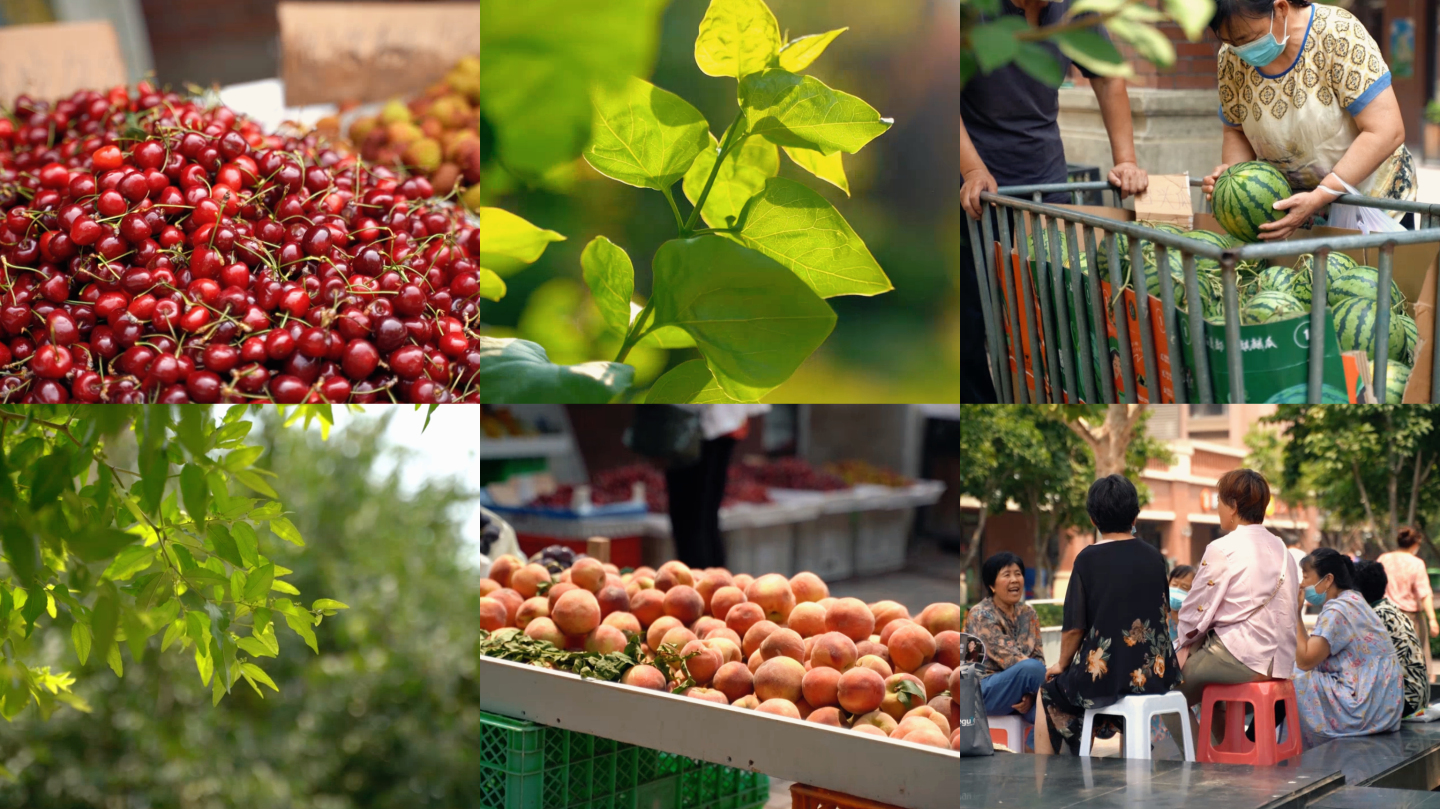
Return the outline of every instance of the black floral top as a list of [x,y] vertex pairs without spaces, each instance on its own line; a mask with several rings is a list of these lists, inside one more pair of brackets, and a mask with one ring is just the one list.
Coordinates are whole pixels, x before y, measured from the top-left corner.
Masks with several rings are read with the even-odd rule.
[[1038,618],[1034,608],[1022,602],[1016,606],[1014,619],[1009,618],[994,602],[992,597],[987,597],[967,612],[963,631],[983,640],[986,653],[980,674],[982,679],[1000,671],[1007,669],[1025,659],[1033,658],[1045,662]]
[[1105,707],[1130,694],[1157,694],[1169,691],[1179,678],[1179,669],[1168,632],[1168,586],[1164,559],[1159,551],[1139,539],[1104,543],[1085,548],[1076,558],[1065,602],[1063,630],[1084,630],[1082,644],[1066,670],[1041,688],[1055,745],[1061,736],[1074,745],[1078,745],[1078,720],[1086,709]]

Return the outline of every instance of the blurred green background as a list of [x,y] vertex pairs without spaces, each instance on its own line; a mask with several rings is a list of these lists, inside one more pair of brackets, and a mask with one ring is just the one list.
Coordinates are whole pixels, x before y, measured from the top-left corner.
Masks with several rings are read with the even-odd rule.
[[[857,155],[844,155],[852,196],[803,172],[782,156],[781,176],[804,183],[831,201],[866,243],[896,288],[880,296],[832,298],[840,322],[826,344],[765,400],[775,402],[955,402],[959,400],[959,205],[958,201],[959,33],[957,0],[908,0],[894,4],[861,0],[767,0],[789,37],[849,27],[806,72],[835,88],[861,97],[896,124]],[[593,237],[603,234],[627,250],[635,264],[637,297],[650,294],[650,259],[663,241],[675,237],[674,217],[661,194],[612,182],[579,160],[550,173],[540,187],[522,187],[493,163],[485,165],[485,204],[502,206],[541,227],[561,232],[568,241],[552,244],[533,266],[506,279],[510,291],[500,303],[484,303],[485,334],[518,337],[541,343],[556,364],[614,359],[622,335],[606,331],[581,278],[580,253]],[[696,105],[719,134],[737,112],[735,79],[704,76],[694,62],[694,39],[708,3],[703,0],[672,0],[663,16],[657,64],[650,81]],[[700,355],[694,350],[637,349],[628,358],[637,368],[637,386],[646,386],[668,368]],[[683,212],[690,210],[677,185],[676,196]],[[482,141],[491,135],[482,119]]]
[[[0,806],[36,809],[401,809],[474,807],[478,802],[472,762],[478,738],[478,695],[473,648],[477,593],[466,561],[476,549],[462,540],[462,521],[479,500],[458,481],[429,479],[414,485],[403,482],[398,453],[382,436],[389,418],[415,419],[415,414],[388,407],[383,417],[357,417],[322,442],[318,429],[282,428],[269,410],[260,441],[270,449],[259,464],[277,473],[276,487],[307,543],[304,549],[264,536],[265,553],[296,572],[288,578],[304,593],[324,593],[350,606],[316,631],[321,655],[315,655],[292,633],[280,633],[281,655],[263,664],[281,690],[262,699],[242,683],[215,708],[188,655],[159,654],[153,643],[141,664],[127,659],[122,680],[96,659],[82,669],[69,645],[69,626],[52,626],[39,646],[47,663],[78,677],[74,688],[95,710],[89,715],[66,709],[41,722],[32,709],[0,730],[0,760],[19,780],[0,783]],[[397,425],[392,437],[421,426]]]

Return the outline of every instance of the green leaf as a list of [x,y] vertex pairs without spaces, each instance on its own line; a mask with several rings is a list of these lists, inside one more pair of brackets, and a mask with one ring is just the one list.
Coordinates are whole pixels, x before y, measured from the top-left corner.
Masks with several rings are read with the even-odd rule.
[[196,458],[204,457],[209,451],[211,447],[205,433],[206,420],[204,409],[197,407],[180,407],[180,421],[176,428],[176,434],[185,448]]
[[1165,0],[1165,9],[1168,14],[1183,30],[1188,40],[1194,42],[1199,40],[1215,12],[1215,0]]
[[264,446],[243,446],[230,451],[222,462],[225,469],[232,471],[244,469],[253,465],[264,453]]
[[1159,29],[1147,22],[1119,17],[1113,17],[1106,23],[1107,31],[1132,45],[1141,56],[1160,67],[1167,67],[1174,63],[1175,55],[1173,44]]
[[753,397],[755,388],[772,388],[790,377],[802,361],[827,339],[837,319],[832,309],[795,275],[765,255],[723,238],[706,236],[665,242],[657,252],[653,261],[655,295],[652,299],[655,326],[677,325],[690,333],[725,392],[741,400]]
[[1059,61],[1047,50],[1036,43],[1026,42],[1021,47],[1015,57],[1015,64],[1033,78],[1045,85],[1058,88],[1064,79],[1064,72]]
[[865,245],[839,212],[824,198],[803,184],[781,178],[771,178],[761,193],[750,201],[742,215],[743,227],[735,237],[748,247],[758,251],[787,267],[823,298],[845,295],[871,296],[889,291],[893,286]]
[[849,183],[843,165],[842,153],[838,152],[828,155],[816,150],[788,146],[783,148],[785,152],[796,165],[818,178],[835,186],[850,195]]
[[214,434],[212,438],[218,448],[235,448],[247,436],[252,428],[252,422],[244,420],[239,420],[223,424]]
[[244,563],[235,541],[226,527],[219,524],[211,524],[207,530],[207,537],[213,547],[215,554],[225,561],[237,567],[243,567]]
[[1075,0],[1067,13],[1068,17],[1072,18],[1085,13],[1093,13],[1102,15],[1117,11],[1131,0]]
[[22,582],[31,582],[36,579],[41,568],[41,559],[38,539],[32,532],[13,522],[7,521],[0,525],[0,545],[5,553],[5,561]]
[[309,616],[301,617],[287,613],[283,615],[286,623],[296,634],[300,636],[313,651],[318,655],[318,645]]
[[266,564],[248,574],[242,597],[244,601],[262,602],[269,592],[275,575],[275,566],[271,564]]
[[611,0],[577,3],[572,0],[481,0],[481,46],[485,66],[479,77],[483,117],[495,128],[497,153],[507,170],[525,177],[537,177],[553,166],[577,157],[589,138],[591,115],[589,90],[593,82],[615,87],[632,75],[650,75],[658,45],[659,19],[666,0]]
[[539,259],[549,243],[566,240],[564,236],[553,231],[540,228],[522,218],[502,209],[490,207],[482,207],[479,212],[480,228],[482,236],[481,263],[503,277]]
[[238,648],[253,656],[260,657],[274,657],[278,655],[273,652],[263,643],[259,640],[253,637],[240,638],[237,642]]
[[270,520],[270,527],[271,531],[284,540],[300,547],[304,547],[305,544],[299,532],[288,518],[282,517]]
[[536,343],[512,338],[494,338],[482,336],[480,340],[482,401],[486,403],[606,403],[627,389],[633,380],[634,368],[626,364],[607,362],[593,362],[570,366],[562,366],[551,363],[544,349]]
[[72,626],[71,636],[79,661],[82,666],[87,662],[92,646],[93,637],[89,626],[77,620]]
[[595,115],[591,142],[584,152],[585,160],[599,172],[618,181],[637,187],[666,190],[682,177],[707,144],[708,123],[700,112],[680,97],[638,78],[631,78],[623,89],[613,91],[598,87],[594,94]]
[[199,525],[203,525],[206,515],[208,492],[204,472],[199,467],[192,463],[186,463],[182,469],[180,476],[181,492],[187,513]]
[[315,600],[311,606],[312,611],[329,611],[349,609],[349,606],[339,601],[325,598]]
[[249,663],[241,663],[241,670],[248,678],[258,681],[268,686],[273,690],[278,692],[278,688],[270,677],[261,669],[257,665]]
[[110,646],[106,656],[107,663],[118,677],[123,677],[123,664],[119,643]]
[[166,485],[169,467],[169,462],[164,452],[156,451],[149,459],[149,463],[141,462],[141,478],[138,482],[141,509],[146,513],[153,516],[157,514]]
[[480,297],[487,300],[498,301],[505,296],[507,289],[505,282],[492,270],[482,267],[479,275]]
[[67,544],[71,552],[86,562],[99,562],[110,558],[122,549],[140,539],[138,535],[93,524],[67,539]]
[[271,584],[271,591],[279,592],[291,595],[299,595],[299,591],[292,585],[280,579],[274,579]]
[[245,567],[249,568],[258,565],[258,538],[252,526],[244,522],[236,522],[230,526],[231,534],[235,541],[239,553]]
[[120,552],[102,574],[103,578],[115,581],[124,581],[145,570],[153,563],[158,546],[146,547],[139,545],[131,545]]
[[799,72],[807,67],[822,54],[834,39],[849,29],[847,27],[820,34],[802,36],[787,43],[779,52],[778,67],[793,72]]
[[1083,29],[1058,34],[1055,41],[1063,54],[1082,66],[1102,76],[1126,77],[1133,75],[1133,70],[1110,41],[1093,30]]
[[[686,332],[678,327],[666,326],[649,331],[636,345],[666,349],[679,349],[695,347],[694,339]],[[640,311],[637,306],[636,311]]]
[[34,466],[34,476],[31,482],[30,505],[32,511],[38,511],[56,499],[62,491],[73,491],[70,469],[72,454],[63,447],[55,447],[36,462]]
[[623,333],[629,328],[634,279],[633,265],[627,253],[604,236],[597,236],[584,249],[581,258],[584,279],[601,314],[609,326]]
[[110,501],[113,490],[113,474],[109,465],[99,464],[97,468],[97,475],[94,487],[95,513],[103,517],[109,513]]
[[688,360],[672,369],[659,378],[650,389],[645,398],[645,403],[735,403],[739,401],[726,393],[715,380],[704,360]]
[[[711,227],[723,228],[735,225],[746,202],[764,187],[766,180],[778,174],[779,168],[778,150],[774,144],[760,138],[748,138],[721,165],[706,200],[701,218]],[[698,200],[709,178],[718,154],[719,143],[710,135],[710,147],[701,153],[684,177],[683,191],[692,204]]]
[[890,127],[893,122],[880,116],[876,110],[859,98],[830,88],[811,76],[800,76],[781,69],[772,69],[742,79],[740,86],[740,100],[745,113],[749,134],[761,136],[779,145],[816,149],[828,154],[841,151],[853,154]]
[[274,490],[259,474],[247,469],[232,471],[233,477],[242,484],[256,492],[272,498],[278,498],[278,494]]
[[1018,16],[1005,16],[995,22],[977,26],[970,33],[969,40],[974,50],[974,54],[981,72],[987,74],[1017,59],[1022,43],[1014,37],[1028,26],[1025,19]]
[[93,608],[91,618],[91,628],[93,635],[91,650],[99,658],[107,658],[111,649],[116,647],[114,643],[119,622],[118,594],[112,584],[106,583],[102,588]]
[[177,640],[183,637],[185,633],[186,625],[184,621],[173,621],[167,629],[162,639],[161,650],[162,653],[168,650],[169,646]]
[[781,39],[778,23],[772,11],[762,0],[712,0],[699,28],[699,34],[695,42],[695,60],[701,71],[710,76],[739,78],[765,69],[780,51]]

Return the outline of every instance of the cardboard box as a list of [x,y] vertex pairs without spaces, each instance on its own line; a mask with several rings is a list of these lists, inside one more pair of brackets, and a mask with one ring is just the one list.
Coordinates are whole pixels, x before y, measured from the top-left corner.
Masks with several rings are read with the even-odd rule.
[[376,102],[412,96],[439,80],[463,57],[480,54],[480,14],[478,2],[394,3],[281,2],[277,10],[280,27],[281,67],[286,106],[347,101]]
[[104,92],[113,86],[127,83],[127,71],[115,30],[107,20],[82,22],[0,26],[0,104],[11,106],[18,95],[27,94],[37,99],[55,100],[85,88]]

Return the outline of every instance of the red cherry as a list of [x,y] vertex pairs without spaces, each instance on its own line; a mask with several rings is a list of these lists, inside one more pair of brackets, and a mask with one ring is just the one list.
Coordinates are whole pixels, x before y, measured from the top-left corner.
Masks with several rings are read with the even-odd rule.
[[79,332],[75,323],[71,316],[63,310],[56,309],[47,316],[46,330],[51,342],[56,345],[67,346],[76,343],[79,339]]
[[206,346],[202,352],[202,361],[205,368],[220,374],[227,373],[235,368],[240,359],[240,351],[232,345],[218,344],[211,344]]
[[77,245],[86,246],[93,244],[100,239],[104,231],[101,225],[88,217],[83,216],[74,222],[70,229],[70,237]]
[[329,335],[325,330],[313,327],[303,332],[298,342],[298,350],[304,356],[312,358],[319,358],[325,355],[329,346]]
[[73,366],[73,360],[70,351],[63,346],[51,345],[45,345],[37,349],[31,358],[30,365],[31,369],[37,376],[47,379],[60,379],[70,372]]
[[114,217],[124,213],[128,208],[125,198],[118,192],[113,190],[108,190],[100,194],[96,202],[96,208],[103,217]]
[[418,346],[405,346],[389,354],[388,363],[396,375],[406,380],[416,379],[424,373],[425,358],[423,349]]
[[132,158],[137,166],[143,169],[159,169],[164,165],[166,157],[164,145],[151,139],[138,144],[132,150]]
[[347,343],[341,359],[341,366],[347,376],[355,380],[363,380],[370,376],[378,365],[380,356],[374,345],[365,340],[353,339]]
[[289,375],[280,375],[271,380],[270,389],[277,403],[293,404],[303,402],[308,394],[308,386],[299,378]]
[[107,170],[116,169],[122,166],[125,158],[117,145],[106,145],[95,151],[92,155],[92,164],[98,170]]
[[268,357],[273,360],[282,360],[287,358],[296,350],[296,341],[289,333],[283,330],[277,329],[269,334],[266,340],[266,352]]

